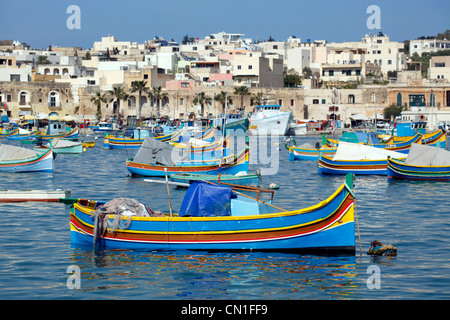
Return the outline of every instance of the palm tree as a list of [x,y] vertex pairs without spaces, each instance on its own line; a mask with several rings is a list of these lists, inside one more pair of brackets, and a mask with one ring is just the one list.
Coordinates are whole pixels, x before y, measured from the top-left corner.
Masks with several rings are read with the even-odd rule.
[[109,102],[115,101],[113,100],[116,99],[116,107],[115,111],[116,117],[118,120],[120,116],[120,100],[127,100],[129,96],[126,92],[124,88],[124,87],[119,86],[115,86],[112,88],[114,89],[107,92],[112,96]]
[[210,104],[212,100],[210,97],[206,96],[207,95],[203,92],[200,92],[193,101],[196,104],[200,104],[201,106],[201,116],[203,116],[204,110],[204,104],[206,103]]
[[156,100],[157,104],[157,116],[159,119],[160,115],[160,104],[161,100],[168,99],[168,95],[166,92],[162,92],[162,90],[161,86],[157,87],[153,87],[152,90],[148,95],[150,99],[155,100]]
[[238,86],[240,87],[236,87],[234,93],[236,95],[240,95],[241,97],[241,109],[243,109],[243,103],[244,95],[250,95],[250,92],[248,91],[248,87],[244,86]]
[[138,108],[138,112],[137,121],[141,121],[141,108],[142,110],[141,100],[142,94],[143,92],[147,93],[148,92],[148,88],[146,86],[147,82],[145,81],[134,81],[133,83],[132,81],[131,92],[136,92],[136,90],[139,94]]
[[264,101],[263,94],[262,92],[258,92],[255,94],[253,94],[251,98],[256,105],[262,105],[263,101]]
[[226,102],[230,102],[231,101],[231,97],[227,95],[228,94],[224,91],[219,92],[221,93],[215,95],[214,98],[215,101],[217,101],[222,104],[222,112],[224,115],[225,111],[225,108]]
[[95,95],[89,100],[92,102],[97,106],[97,112],[96,114],[97,120],[100,120],[102,116],[101,108],[101,104],[102,102],[105,103],[107,102],[106,95],[101,93],[100,91],[99,91],[95,93]]

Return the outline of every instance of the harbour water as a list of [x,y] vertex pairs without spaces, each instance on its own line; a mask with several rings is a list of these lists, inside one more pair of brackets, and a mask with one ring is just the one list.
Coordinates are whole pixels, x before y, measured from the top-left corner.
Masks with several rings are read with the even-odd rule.
[[[375,299],[441,300],[450,299],[450,184],[443,182],[389,182],[386,177],[368,176],[355,178],[359,228],[362,251],[360,256],[358,237],[356,256],[322,256],[279,253],[245,252],[241,253],[177,252],[159,252],[118,250],[94,251],[90,248],[70,247],[69,206],[59,203],[0,203],[0,299],[7,300],[27,299],[89,299],[236,300],[292,300],[307,299],[316,300],[343,299],[348,300]],[[58,155],[55,160],[55,174],[41,173],[1,174],[2,189],[71,189],[73,197],[106,200],[118,197],[135,198],[155,210],[168,211],[166,185],[148,183],[142,178],[129,177],[124,161],[135,154],[135,150],[104,150],[102,140],[98,138],[96,146],[79,155]],[[325,176],[317,174],[317,163],[313,161],[288,162],[288,152],[279,138],[280,145],[272,145],[272,151],[279,154],[278,174],[263,177],[264,186],[274,182],[281,188],[276,191],[274,204],[285,209],[292,209],[313,205],[331,195],[344,180],[344,176]],[[398,257],[372,257],[365,254],[374,239],[398,247]],[[169,188],[174,211],[179,208],[186,189]],[[74,267],[79,269],[81,277],[78,288],[71,286],[70,279]],[[307,142],[314,143],[320,137],[296,137],[297,145]],[[256,165],[251,165],[251,171],[258,169]]]

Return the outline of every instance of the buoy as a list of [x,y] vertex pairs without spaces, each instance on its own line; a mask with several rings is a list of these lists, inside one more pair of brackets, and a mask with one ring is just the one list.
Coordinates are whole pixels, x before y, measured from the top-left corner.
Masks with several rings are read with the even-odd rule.
[[84,153],[86,151],[86,147],[84,147],[83,149]]

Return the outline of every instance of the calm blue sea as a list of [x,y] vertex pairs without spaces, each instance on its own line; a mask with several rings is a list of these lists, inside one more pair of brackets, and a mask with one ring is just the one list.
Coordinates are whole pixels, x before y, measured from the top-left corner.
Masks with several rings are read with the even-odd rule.
[[[0,203],[0,299],[85,299],[89,300],[102,299],[239,300],[287,300],[310,299],[314,300],[409,299],[450,299],[450,182],[388,182],[386,177],[356,177],[357,210],[362,251],[360,256],[359,243],[356,256],[324,256],[272,253],[237,253],[114,251],[95,252],[87,248],[72,248],[70,243],[69,220],[69,206],[58,203]],[[132,197],[157,210],[168,211],[166,186],[145,182],[143,178],[129,177],[124,160],[134,155],[135,151],[103,149],[103,141],[99,138],[96,146],[79,155],[58,155],[55,160],[56,173],[52,174],[40,173],[0,174],[3,189],[71,189],[73,197],[107,200],[117,197]],[[277,174],[263,177],[264,186],[274,182],[281,188],[276,191],[274,204],[286,209],[291,209],[313,205],[331,195],[344,180],[342,176],[322,176],[317,173],[317,163],[310,161],[289,162],[281,137],[279,145],[270,141],[272,155],[279,159]],[[372,257],[365,254],[374,239],[398,247],[398,257]],[[73,265],[80,269],[80,289],[69,289],[68,281]],[[177,211],[186,190],[170,187],[172,206]],[[297,144],[319,141],[320,137],[296,137]],[[256,170],[258,166],[252,165],[251,169]],[[15,144],[6,140],[0,142]]]

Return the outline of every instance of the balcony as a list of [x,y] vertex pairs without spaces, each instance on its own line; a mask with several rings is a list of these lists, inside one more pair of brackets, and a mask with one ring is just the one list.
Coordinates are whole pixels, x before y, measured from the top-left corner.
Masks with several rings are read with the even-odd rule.
[[61,109],[61,103],[59,102],[53,101],[49,101],[48,104],[48,108],[51,109]]

